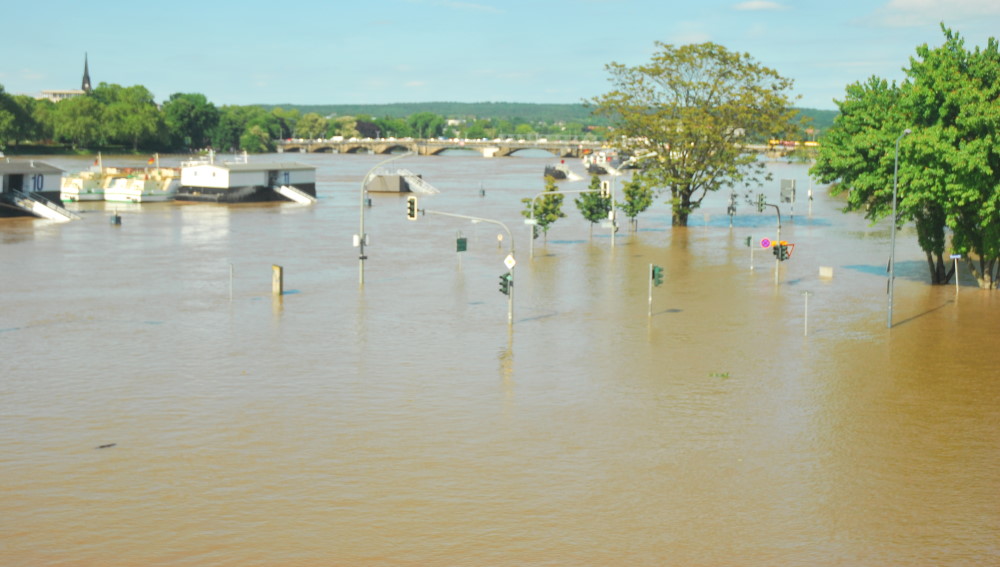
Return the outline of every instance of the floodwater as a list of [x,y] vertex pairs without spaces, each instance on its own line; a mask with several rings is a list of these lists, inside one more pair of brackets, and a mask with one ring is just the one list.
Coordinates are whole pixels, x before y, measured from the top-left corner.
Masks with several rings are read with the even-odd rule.
[[[467,155],[404,158],[392,164],[422,174],[441,194],[419,197],[426,215],[408,222],[402,195],[374,194],[364,224],[371,237],[362,288],[352,235],[359,231],[360,181],[379,155],[281,155],[318,166],[318,205],[118,204],[122,226],[109,224],[115,204],[75,204],[83,219],[65,225],[30,219],[0,219],[0,480],[0,563],[6,566],[487,565],[1000,565],[1000,368],[997,364],[1000,293],[980,291],[964,269],[960,287],[928,285],[925,260],[910,226],[898,237],[893,329],[886,329],[888,226],[841,213],[841,202],[816,186],[810,207],[806,165],[771,163],[775,178],[763,191],[776,202],[779,179],[797,179],[795,211],[783,204],[781,238],[796,244],[792,259],[780,265],[757,241],[776,237],[776,216],[740,201],[731,229],[724,194],[711,197],[686,228],[671,228],[665,197],[641,217],[636,234],[589,227],[567,196],[564,217],[530,247],[520,199],[542,192],[545,156],[488,159]],[[511,249],[516,259],[512,325],[498,282]],[[501,226],[437,215],[437,211],[503,221],[513,233],[513,243]],[[272,296],[272,264],[284,269],[284,295]],[[664,266],[665,282],[650,293],[649,264]],[[50,158],[69,172],[85,168],[89,160]],[[468,252],[455,252],[458,236],[468,238]],[[586,181],[560,184],[563,190],[585,189]],[[129,158],[105,158],[105,165],[129,164]]]

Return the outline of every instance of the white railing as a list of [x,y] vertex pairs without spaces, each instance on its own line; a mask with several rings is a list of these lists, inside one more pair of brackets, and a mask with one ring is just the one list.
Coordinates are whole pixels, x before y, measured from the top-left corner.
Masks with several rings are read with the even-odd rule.
[[401,169],[396,173],[405,179],[412,192],[424,194],[437,194],[441,192],[416,174],[409,170],[405,169]]

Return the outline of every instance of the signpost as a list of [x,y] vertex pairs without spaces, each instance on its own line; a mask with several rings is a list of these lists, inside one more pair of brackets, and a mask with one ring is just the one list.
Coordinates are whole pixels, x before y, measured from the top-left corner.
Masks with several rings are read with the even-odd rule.
[[[767,203],[763,194],[758,194],[758,199],[757,206],[759,212],[763,212],[764,208],[768,206],[774,207],[777,215],[777,242],[781,242],[781,215],[779,206],[771,203]],[[775,266],[775,285],[778,285],[779,281],[779,277],[780,259],[776,257]],[[766,247],[764,244],[766,240],[770,246],[775,243],[766,238],[761,241],[762,247]]]
[[[503,228],[506,232],[510,242],[510,249],[509,253],[504,260],[504,264],[508,271],[503,278],[501,291],[507,296],[508,302],[508,324],[512,326],[513,320],[513,270],[516,263],[514,255],[514,240],[509,229],[503,222],[496,220],[466,215],[424,209],[419,211],[422,215],[437,215],[468,220],[474,223],[483,222],[497,225]],[[498,247],[502,245],[504,238],[503,234],[498,234]],[[461,247],[462,243],[458,243],[456,247]]]
[[960,254],[951,254],[950,257],[954,262],[954,274],[955,278],[956,294],[960,293],[959,292],[959,283],[958,264],[958,260],[963,256]]

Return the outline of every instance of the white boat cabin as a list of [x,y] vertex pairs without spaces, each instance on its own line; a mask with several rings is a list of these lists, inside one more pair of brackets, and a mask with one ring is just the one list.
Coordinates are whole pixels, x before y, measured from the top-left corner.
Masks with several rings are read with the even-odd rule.
[[63,170],[41,161],[29,159],[0,158],[0,177],[2,177],[2,186],[0,192],[8,195],[15,192],[51,194],[58,200]]
[[185,164],[181,173],[181,185],[187,187],[196,187],[216,189],[228,189],[242,187],[268,187],[272,188],[282,186],[307,187],[315,189],[315,167],[292,162],[279,162],[263,163],[197,163]]

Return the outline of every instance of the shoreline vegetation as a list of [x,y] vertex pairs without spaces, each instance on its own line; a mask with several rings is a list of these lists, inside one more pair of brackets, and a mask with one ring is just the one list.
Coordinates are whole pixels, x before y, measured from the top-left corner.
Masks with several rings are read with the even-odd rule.
[[[371,138],[496,138],[605,140],[614,133],[608,118],[594,113],[594,108],[586,103],[562,104],[488,102],[471,103],[447,102],[330,105],[264,104],[237,106],[216,106],[200,93],[176,93],[158,105],[146,87],[102,83],[86,94],[57,102],[6,93],[0,84],[0,150],[6,155],[92,155],[99,152],[120,154],[187,153],[210,147],[218,151],[274,152],[276,140],[295,138],[332,138],[337,136]],[[832,126],[836,111],[798,108],[798,132],[789,132],[790,139],[813,141]]]

